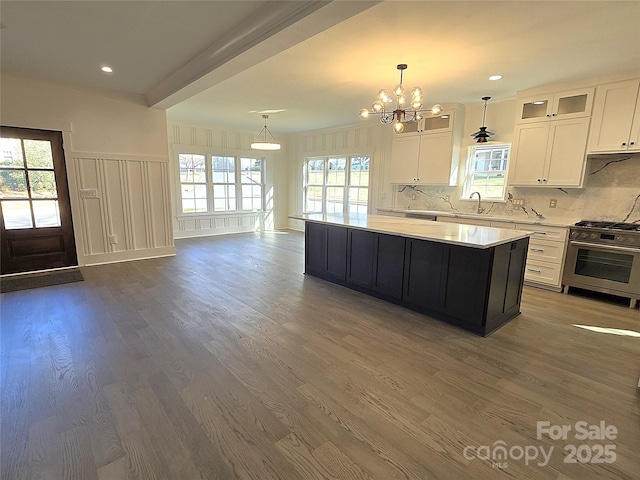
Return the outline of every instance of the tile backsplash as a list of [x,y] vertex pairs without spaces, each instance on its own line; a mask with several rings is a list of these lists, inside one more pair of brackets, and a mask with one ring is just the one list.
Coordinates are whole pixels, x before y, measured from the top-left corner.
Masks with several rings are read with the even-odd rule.
[[[483,215],[530,219],[576,221],[582,219],[640,223],[640,153],[635,154],[594,156],[588,159],[585,184],[585,188],[577,189],[526,187],[507,187],[507,202],[482,201]],[[395,208],[446,211],[465,213],[476,213],[477,200],[461,199],[462,186],[455,187],[420,185],[397,185],[395,201]],[[556,200],[556,208],[550,208],[551,200]],[[522,200],[522,205],[516,205],[513,200]]]

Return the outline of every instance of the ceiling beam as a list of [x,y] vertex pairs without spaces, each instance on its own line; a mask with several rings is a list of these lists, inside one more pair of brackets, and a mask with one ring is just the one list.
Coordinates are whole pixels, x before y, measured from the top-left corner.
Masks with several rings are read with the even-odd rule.
[[166,109],[179,103],[231,77],[247,68],[261,62],[381,2],[379,1],[328,1],[267,2],[263,7],[218,38],[215,42],[168,77],[145,93],[145,97],[150,107]]

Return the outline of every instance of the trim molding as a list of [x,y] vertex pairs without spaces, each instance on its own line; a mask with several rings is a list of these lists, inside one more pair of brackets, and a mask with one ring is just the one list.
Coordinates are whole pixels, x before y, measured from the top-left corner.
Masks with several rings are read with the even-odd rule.
[[171,247],[166,247],[117,252],[101,254],[89,255],[85,256],[85,262],[83,266],[88,266],[136,260],[172,256],[176,256],[175,246],[169,246]]

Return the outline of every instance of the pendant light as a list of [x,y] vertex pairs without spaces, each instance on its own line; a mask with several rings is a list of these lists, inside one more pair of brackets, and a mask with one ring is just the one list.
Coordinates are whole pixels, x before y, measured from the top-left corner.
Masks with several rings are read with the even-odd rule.
[[486,130],[485,121],[486,118],[487,102],[492,98],[487,96],[482,98],[484,101],[484,108],[482,124],[478,132],[473,133],[471,136],[475,139],[477,143],[486,143],[489,138],[495,134]]
[[[266,122],[268,115],[264,114],[262,116],[264,119],[264,127],[251,144],[251,149],[262,150],[280,150],[281,146],[267,127]],[[267,136],[268,133],[269,139]]]

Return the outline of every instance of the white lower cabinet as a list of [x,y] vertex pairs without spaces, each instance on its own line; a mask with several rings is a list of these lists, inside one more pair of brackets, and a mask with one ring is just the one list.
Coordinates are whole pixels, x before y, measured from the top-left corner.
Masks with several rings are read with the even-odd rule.
[[533,260],[528,258],[525,269],[525,283],[530,284],[541,284],[553,287],[559,286],[561,282],[561,270],[560,265],[547,262]]
[[558,291],[562,289],[561,281],[563,272],[568,234],[568,229],[563,227],[555,227],[524,224],[517,224],[515,229],[532,232],[530,239],[525,272],[525,283]]

